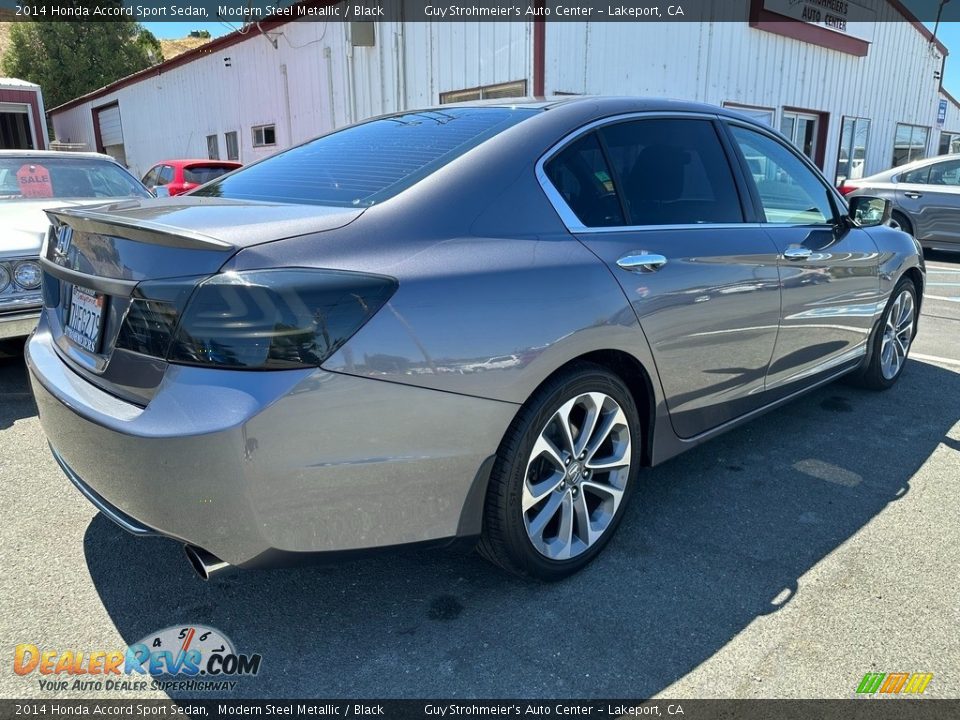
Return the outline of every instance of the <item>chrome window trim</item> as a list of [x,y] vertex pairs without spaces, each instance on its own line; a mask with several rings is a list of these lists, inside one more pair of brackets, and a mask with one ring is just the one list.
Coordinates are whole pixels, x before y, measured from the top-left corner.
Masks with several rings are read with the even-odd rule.
[[[686,229],[755,227],[760,223],[699,223],[664,225],[625,225],[592,227],[584,225],[568,205],[559,192],[553,185],[546,174],[544,166],[568,145],[600,127],[638,119],[674,118],[679,119],[688,118],[715,121],[727,118],[717,113],[710,113],[690,111],[641,111],[613,115],[593,121],[570,132],[548,149],[538,160],[535,167],[536,177],[542,189],[568,231],[577,234],[592,233],[631,232],[653,230],[671,230]],[[749,123],[742,123],[747,127],[754,127]]]

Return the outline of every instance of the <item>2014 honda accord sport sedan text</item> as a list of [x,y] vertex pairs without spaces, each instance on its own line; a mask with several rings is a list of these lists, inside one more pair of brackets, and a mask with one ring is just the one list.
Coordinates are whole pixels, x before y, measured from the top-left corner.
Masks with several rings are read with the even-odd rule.
[[105,514],[134,534],[158,534],[182,541],[201,575],[228,565],[250,568],[285,563],[315,554],[476,537],[483,555],[512,572],[547,579],[564,577],[590,562],[612,537],[645,466],[654,465],[810,389],[846,374],[872,389],[889,388],[901,374],[916,328],[924,281],[924,263],[915,238],[889,225],[889,202],[864,196],[847,204],[808,160],[775,131],[721,108],[656,100],[580,98],[495,105],[448,106],[381,117],[329,134],[234,172],[186,196],[50,211],[53,226],[42,256],[44,311],[26,352],[42,425],[68,478]]

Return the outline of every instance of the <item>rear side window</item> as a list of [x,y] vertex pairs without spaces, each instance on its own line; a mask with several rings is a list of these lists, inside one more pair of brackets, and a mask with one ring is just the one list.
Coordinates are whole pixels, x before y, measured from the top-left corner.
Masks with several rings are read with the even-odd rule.
[[375,120],[324,136],[223,177],[196,191],[196,195],[277,202],[356,207],[370,206],[395,195],[486,140],[540,111],[527,108],[464,107],[398,115]]
[[211,165],[195,165],[193,166],[185,167],[183,172],[185,182],[203,184],[219,177],[231,171],[233,168]]
[[924,167],[909,171],[900,176],[899,182],[906,183],[923,184],[927,184],[930,171],[930,166]]
[[603,127],[600,132],[606,146],[614,174],[620,181],[622,194],[629,214],[628,225],[657,225],[723,223],[738,223],[744,220],[734,177],[713,123],[707,120],[664,118],[625,122]]
[[591,133],[573,142],[545,164],[544,169],[551,183],[583,225],[587,227],[619,226],[624,224],[624,218],[611,176],[596,134]]

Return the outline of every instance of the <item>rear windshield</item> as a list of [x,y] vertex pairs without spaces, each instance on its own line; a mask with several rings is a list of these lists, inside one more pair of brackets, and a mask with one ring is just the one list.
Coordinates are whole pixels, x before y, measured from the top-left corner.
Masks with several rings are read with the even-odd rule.
[[185,182],[203,184],[220,177],[236,168],[211,165],[194,165],[184,168],[183,173]]
[[527,108],[479,107],[452,107],[442,110],[404,114],[371,121],[324,136],[245,168],[195,191],[195,195],[276,202],[347,206],[369,206],[393,196],[484,141],[539,111]]
[[131,175],[114,163],[97,159],[43,156],[11,157],[0,158],[0,201],[20,200],[27,198],[81,199],[96,198],[151,197],[145,188]]

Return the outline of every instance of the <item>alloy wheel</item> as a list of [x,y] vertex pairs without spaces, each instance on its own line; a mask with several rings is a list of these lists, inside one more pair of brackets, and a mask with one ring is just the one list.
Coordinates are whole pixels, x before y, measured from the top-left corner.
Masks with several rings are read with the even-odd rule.
[[551,417],[539,434],[527,462],[522,497],[522,511],[528,539],[540,554],[553,560],[567,560],[581,554],[594,544],[611,525],[624,494],[632,460],[631,434],[626,415],[615,399],[601,392],[588,392],[568,400]]
[[905,362],[913,336],[915,317],[915,303],[912,293],[904,289],[897,297],[891,306],[886,318],[881,345],[880,363],[883,376],[887,381],[896,377]]

